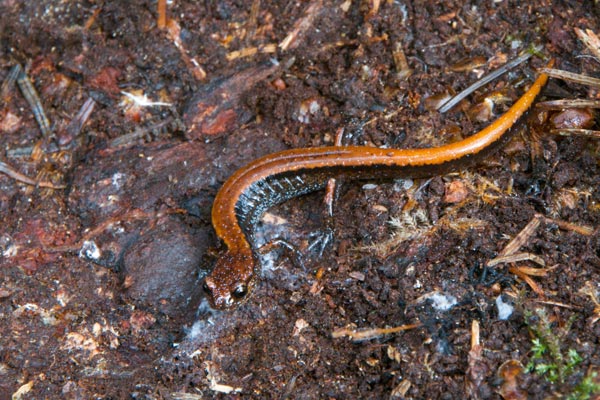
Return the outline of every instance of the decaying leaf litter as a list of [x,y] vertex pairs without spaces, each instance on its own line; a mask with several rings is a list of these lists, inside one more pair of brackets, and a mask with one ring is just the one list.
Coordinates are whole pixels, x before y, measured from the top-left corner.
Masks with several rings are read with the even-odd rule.
[[[268,2],[199,4],[179,1],[169,5],[165,28],[158,29],[156,3],[37,2],[29,5],[4,0],[2,25],[2,107],[0,118],[4,148],[0,203],[6,220],[2,234],[0,393],[19,398],[57,397],[78,398],[101,397],[170,398],[203,397],[374,398],[490,398],[545,398],[557,393],[583,396],[597,390],[598,340],[598,148],[595,117],[597,62],[597,8],[580,3],[527,5],[505,2],[476,6],[470,3],[312,2],[282,5]],[[558,76],[546,87],[546,100],[565,102],[538,106],[519,135],[485,166],[425,181],[341,183],[336,204],[335,241],[320,260],[307,256],[306,270],[298,269],[283,256],[273,260],[250,303],[235,312],[214,314],[203,307],[199,278],[209,269],[215,243],[208,213],[217,188],[236,169],[258,156],[286,148],[329,145],[341,126],[350,133],[350,143],[397,147],[431,146],[461,138],[493,120],[518,95],[543,62],[538,56],[470,95],[451,111],[441,114],[431,107],[510,61],[531,44],[542,46],[541,55],[557,59]],[[273,210],[263,229],[272,237],[285,235],[303,251],[310,233],[322,225],[320,194],[292,201]],[[361,341],[333,337],[338,332],[362,333]],[[412,237],[401,230],[413,227],[416,220],[420,236]],[[566,72],[588,77],[574,82]],[[17,64],[23,73],[10,78]]]

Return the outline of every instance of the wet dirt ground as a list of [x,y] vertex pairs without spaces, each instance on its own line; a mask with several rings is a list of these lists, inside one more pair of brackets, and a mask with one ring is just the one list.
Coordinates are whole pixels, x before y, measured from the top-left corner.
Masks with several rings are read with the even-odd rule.
[[[323,192],[294,199],[270,210],[256,231],[262,242],[284,237],[303,253],[303,269],[279,251],[265,256],[260,279],[249,302],[228,312],[210,310],[201,287],[220,247],[210,222],[212,199],[229,175],[255,158],[282,149],[330,145],[341,128],[347,144],[401,148],[434,146],[462,139],[491,122],[522,94],[547,59],[554,58],[558,69],[598,77],[598,59],[578,37],[575,28],[599,33],[600,7],[593,1],[522,2],[436,1],[175,1],[169,5],[167,28],[157,29],[157,4],[153,1],[0,1],[0,127],[1,159],[10,169],[0,179],[0,399],[161,399],[244,398],[321,399],[593,398],[600,395],[600,234],[599,136],[569,134],[567,129],[598,130],[595,107],[560,110],[534,108],[505,148],[472,167],[427,179],[340,181],[335,206],[334,241],[320,254],[309,249],[311,234],[324,229]],[[441,113],[433,106],[535,45],[540,53],[474,93],[449,112]],[[541,99],[599,99],[598,87],[551,79]],[[36,91],[49,123],[44,133],[26,96],[28,80]],[[10,171],[57,188],[28,184]],[[17,64],[24,72],[11,80]]]

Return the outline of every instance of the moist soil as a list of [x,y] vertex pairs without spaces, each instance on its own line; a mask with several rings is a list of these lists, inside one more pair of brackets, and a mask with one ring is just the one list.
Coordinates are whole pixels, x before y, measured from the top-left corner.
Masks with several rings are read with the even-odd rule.
[[[521,95],[551,57],[558,69],[597,77],[598,60],[578,38],[576,30],[599,32],[600,7],[593,1],[333,1],[175,1],[168,5],[166,28],[158,28],[155,1],[0,1],[0,46],[0,138],[3,167],[0,183],[0,399],[198,399],[203,398],[368,399],[547,398],[592,398],[599,395],[600,337],[600,179],[598,127],[594,108],[554,110],[536,106],[518,125],[511,143],[473,166],[422,179],[337,181],[332,242],[322,249],[311,244],[328,226],[322,192],[296,198],[270,210],[256,229],[256,245],[284,238],[302,255],[301,263],[284,250],[263,255],[261,274],[250,300],[232,311],[214,311],[208,304],[201,286],[221,247],[209,220],[212,202],[222,183],[237,169],[260,156],[282,149],[331,145],[342,131],[344,144],[402,148],[435,146],[464,138],[490,123]],[[534,46],[540,46],[537,55],[481,88],[444,114],[435,105]],[[542,93],[542,100],[598,98],[598,87],[552,79]],[[34,87],[50,127],[43,131],[26,96]],[[563,129],[587,129],[587,138]],[[39,183],[27,184],[13,170]],[[10,78],[18,64],[24,72]]]

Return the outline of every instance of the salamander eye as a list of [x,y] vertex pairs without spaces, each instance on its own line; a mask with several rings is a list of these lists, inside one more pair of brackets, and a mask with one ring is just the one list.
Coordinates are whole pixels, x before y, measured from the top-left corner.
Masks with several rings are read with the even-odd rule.
[[232,295],[236,300],[240,300],[242,299],[247,295],[248,291],[247,286],[244,284],[240,284],[233,290]]
[[206,282],[205,280],[202,284],[202,287],[205,292],[206,293],[210,293],[212,292],[209,286]]

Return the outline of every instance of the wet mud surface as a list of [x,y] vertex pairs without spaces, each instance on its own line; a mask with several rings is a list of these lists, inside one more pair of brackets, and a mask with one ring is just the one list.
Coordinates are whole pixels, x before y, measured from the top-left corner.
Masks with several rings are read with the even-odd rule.
[[[600,8],[593,2],[497,2],[437,1],[174,2],[168,6],[168,27],[158,29],[156,1],[0,1],[0,123],[1,163],[38,182],[52,183],[56,189],[28,184],[8,174],[0,174],[0,399],[87,398],[182,399],[218,398],[345,399],[568,398],[600,396],[600,172],[598,135],[557,135],[556,130],[599,130],[595,107],[556,109],[535,107],[518,125],[514,138],[503,149],[473,167],[424,179],[340,181],[335,206],[333,243],[320,254],[310,249],[311,237],[325,228],[322,191],[271,208],[256,231],[262,243],[280,237],[294,244],[303,256],[303,268],[280,251],[264,255],[261,276],[249,301],[227,313],[209,308],[201,282],[210,271],[221,246],[211,226],[210,212],[217,190],[236,169],[263,155],[289,148],[331,145],[342,128],[345,144],[403,148],[435,146],[461,139],[489,124],[524,92],[540,67],[553,57],[558,69],[597,77],[598,61],[578,37],[575,29],[599,31]],[[538,55],[480,89],[445,114],[431,106],[513,59],[532,45],[542,47]],[[598,99],[598,87],[551,79],[540,99]],[[26,79],[33,85],[50,124],[44,134],[24,93]],[[16,65],[23,66],[18,80],[9,78]]]

